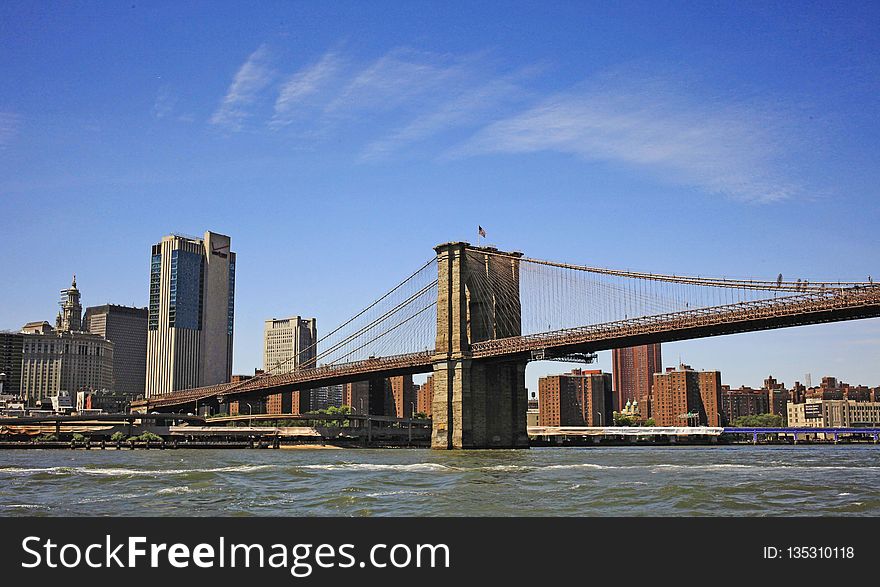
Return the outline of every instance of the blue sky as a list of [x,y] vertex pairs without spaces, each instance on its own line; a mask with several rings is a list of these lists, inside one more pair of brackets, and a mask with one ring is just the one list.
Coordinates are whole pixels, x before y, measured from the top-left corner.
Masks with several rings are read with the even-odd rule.
[[[712,275],[860,280],[879,273],[878,252],[880,8],[869,3],[714,3],[272,2],[110,3],[8,2],[0,7],[0,224],[3,234],[0,328],[16,329],[28,320],[53,318],[59,291],[76,271],[86,305],[111,303],[147,305],[149,246],[171,231],[198,235],[208,229],[231,235],[239,257],[234,370],[247,373],[259,365],[262,319],[282,315],[313,315],[324,332],[426,261],[437,242],[475,239],[477,223],[487,228],[488,242],[535,257],[635,270]],[[664,363],[722,370],[724,383],[758,385],[768,372],[787,383],[832,373],[848,381],[880,386],[880,320],[869,320],[664,345]],[[562,365],[530,366],[530,388],[537,375]],[[599,366],[611,369],[606,352]]]

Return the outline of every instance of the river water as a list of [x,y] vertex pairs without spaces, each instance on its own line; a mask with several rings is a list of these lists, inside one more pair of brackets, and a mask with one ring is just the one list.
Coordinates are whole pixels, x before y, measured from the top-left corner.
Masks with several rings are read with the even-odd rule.
[[880,445],[738,446],[715,447],[620,447],[536,448],[518,451],[432,451],[425,449],[269,450],[8,450],[0,451],[0,516],[110,515],[197,516],[211,515],[350,516],[648,516],[880,515]]

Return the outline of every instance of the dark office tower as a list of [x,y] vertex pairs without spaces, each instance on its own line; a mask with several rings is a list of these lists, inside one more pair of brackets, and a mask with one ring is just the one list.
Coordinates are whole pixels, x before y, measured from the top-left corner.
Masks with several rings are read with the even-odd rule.
[[343,403],[343,384],[337,384],[310,389],[310,411],[314,412],[332,407],[340,407]]
[[228,382],[232,373],[234,298],[236,254],[230,250],[230,237],[206,231],[203,239],[170,234],[152,247],[150,274],[150,297],[147,342],[146,398],[177,390]]
[[650,400],[653,383],[653,375],[662,371],[661,345],[657,343],[633,347],[614,349],[612,353],[613,369],[614,409],[620,411],[628,401],[638,401],[643,419],[650,417]]
[[343,391],[342,404],[352,407],[352,412],[356,414],[365,414],[369,413],[369,390],[370,386],[368,381],[359,381],[357,382],[347,383],[343,384]]
[[12,395],[19,396],[21,393],[21,384],[24,334],[15,332],[2,331],[0,334],[0,373],[5,374],[2,392],[5,395]]
[[86,308],[82,329],[91,333],[100,335],[114,343],[113,362],[113,390],[118,393],[134,396],[143,396],[145,388],[148,309],[107,304],[100,306]]

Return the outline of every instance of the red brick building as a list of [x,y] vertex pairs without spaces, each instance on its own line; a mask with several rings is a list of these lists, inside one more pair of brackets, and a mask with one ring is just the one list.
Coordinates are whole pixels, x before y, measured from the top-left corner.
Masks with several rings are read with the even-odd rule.
[[430,418],[433,416],[432,405],[434,392],[433,387],[433,376],[428,376],[426,382],[418,389],[417,394],[416,411],[425,414]]
[[726,386],[722,386],[721,398],[722,402],[722,412],[726,421],[731,424],[737,417],[770,413],[770,392],[765,389],[754,389],[746,386],[733,390]]
[[271,394],[267,396],[266,409],[266,414],[302,414],[310,412],[310,390],[302,391],[298,390]]
[[412,375],[389,377],[386,381],[386,395],[390,393],[391,410],[386,409],[386,414],[400,418],[411,418],[415,404],[416,398]]
[[[654,374],[652,406],[651,414],[657,426],[678,426],[697,425],[720,426],[724,425],[722,416],[721,375],[719,371],[694,371],[690,366],[680,365],[678,369],[669,368],[663,373]],[[689,419],[686,414],[697,414]]]
[[[387,378],[384,382],[384,415],[406,418],[410,417],[416,398],[415,389],[411,375]],[[370,385],[367,380],[343,384],[342,404],[352,407],[352,413],[361,414],[368,413],[370,408]]]
[[643,419],[650,416],[650,399],[653,383],[653,375],[662,371],[661,345],[657,343],[632,347],[612,350],[612,363],[614,398],[614,410],[620,411],[627,401],[637,401],[641,407]]
[[538,426],[597,426],[610,425],[612,414],[612,392],[611,375],[600,370],[587,370],[575,369],[570,373],[540,378],[538,382],[538,399],[539,405]]

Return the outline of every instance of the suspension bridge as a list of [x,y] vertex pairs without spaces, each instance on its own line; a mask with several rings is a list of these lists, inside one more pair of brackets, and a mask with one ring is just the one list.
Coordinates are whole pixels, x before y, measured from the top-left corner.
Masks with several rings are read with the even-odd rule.
[[384,379],[396,375],[433,372],[434,384],[432,448],[527,447],[525,369],[528,361],[546,359],[577,359],[597,350],[880,316],[880,287],[872,282],[789,281],[780,275],[774,280],[733,279],[634,272],[548,261],[462,242],[450,242],[435,247],[436,255],[404,280],[304,350],[296,370],[282,363],[264,374],[244,381],[176,391],[151,397],[133,406],[139,410],[172,409],[264,397],[272,394],[356,381],[370,381],[370,413],[382,415]]

